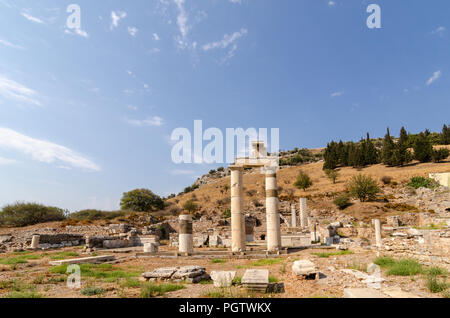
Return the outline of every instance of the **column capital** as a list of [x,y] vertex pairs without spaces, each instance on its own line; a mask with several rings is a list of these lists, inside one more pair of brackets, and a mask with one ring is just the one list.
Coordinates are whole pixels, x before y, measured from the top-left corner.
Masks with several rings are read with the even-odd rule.
[[244,170],[244,167],[242,166],[235,165],[231,165],[227,168],[229,169],[233,171],[233,170],[242,171]]

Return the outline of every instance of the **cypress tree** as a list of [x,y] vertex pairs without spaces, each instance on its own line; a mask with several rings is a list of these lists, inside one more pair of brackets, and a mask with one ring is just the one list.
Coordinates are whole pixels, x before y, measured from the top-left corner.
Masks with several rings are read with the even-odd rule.
[[370,138],[369,132],[368,134],[367,132],[367,137],[365,141],[365,163],[366,165],[377,164],[378,162],[378,151]]
[[393,159],[393,155],[395,147],[393,140],[390,134],[389,128],[387,128],[387,133],[384,138],[383,142],[382,153],[382,163],[388,166],[392,166],[394,164]]
[[449,145],[450,143],[450,127],[449,129],[445,123],[442,130],[441,139],[441,144],[445,145]]
[[325,160],[323,167],[324,170],[328,169],[332,170],[336,168],[339,162],[338,150],[337,143],[333,141],[327,145],[327,147],[324,153],[324,162]]
[[408,149],[408,135],[404,127],[402,127],[400,131],[400,136],[394,150],[393,155],[392,163],[397,166],[402,166],[406,163],[410,162],[412,160],[412,156]]

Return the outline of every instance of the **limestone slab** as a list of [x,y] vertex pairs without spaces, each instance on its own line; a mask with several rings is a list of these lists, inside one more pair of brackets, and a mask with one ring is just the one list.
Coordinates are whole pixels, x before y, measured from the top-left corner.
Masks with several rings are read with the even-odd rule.
[[232,282],[236,275],[236,271],[212,271],[210,275],[212,280],[214,281],[214,287],[230,287],[232,284]]
[[379,291],[374,289],[366,288],[348,288],[344,289],[344,298],[384,298],[384,295]]
[[73,264],[78,264],[93,263],[97,263],[111,261],[115,260],[115,256],[109,255],[105,256],[97,256],[81,258],[74,259],[70,259],[54,261],[49,262],[50,265],[54,265]]

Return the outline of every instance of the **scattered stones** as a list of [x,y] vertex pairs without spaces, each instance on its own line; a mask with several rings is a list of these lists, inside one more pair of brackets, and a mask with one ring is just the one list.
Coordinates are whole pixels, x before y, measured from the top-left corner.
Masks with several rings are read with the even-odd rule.
[[158,268],[150,272],[146,272],[141,275],[146,280],[164,280],[181,281],[185,280],[191,283],[198,283],[203,280],[207,280],[210,278],[206,271],[205,267],[195,266],[186,266],[182,267],[170,267]]
[[344,298],[384,298],[384,296],[381,292],[374,289],[366,288],[345,288],[344,291]]
[[214,287],[230,287],[232,284],[232,282],[236,275],[236,271],[212,271],[210,275],[212,280],[214,281]]

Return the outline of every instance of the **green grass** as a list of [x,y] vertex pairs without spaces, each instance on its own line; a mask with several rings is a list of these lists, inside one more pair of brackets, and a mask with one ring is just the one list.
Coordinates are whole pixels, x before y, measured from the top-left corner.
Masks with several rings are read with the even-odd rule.
[[137,280],[138,279],[131,278],[127,278],[121,282],[120,285],[122,287],[133,288],[137,288],[141,286],[142,284],[143,283]]
[[14,291],[15,292],[11,292],[6,295],[5,298],[42,298],[44,297],[40,294],[35,292],[29,291],[20,292]]
[[227,262],[226,260],[222,259],[213,259],[212,258],[211,263],[218,263],[222,264]]
[[327,258],[331,256],[337,256],[353,254],[354,253],[349,250],[347,250],[343,251],[329,252],[311,253],[311,254],[319,257],[320,258]]
[[428,275],[427,278],[426,285],[430,292],[435,293],[443,292],[447,290],[449,286],[446,282],[445,277],[442,281],[435,275]]
[[[81,276],[84,277],[90,277],[95,279],[99,279],[105,282],[116,282],[123,278],[134,278],[139,276],[141,272],[133,271],[126,271],[114,267],[110,264],[101,264],[97,265],[89,264],[80,264]],[[61,265],[55,266],[49,269],[50,272],[56,274],[66,274],[67,269],[68,265],[65,264]]]
[[27,251],[23,251],[25,252],[17,252],[10,254],[15,256],[11,257],[3,258],[0,258],[0,264],[5,265],[15,265],[19,264],[28,263],[28,260],[35,260],[40,259],[43,257],[41,255],[31,254]]
[[277,277],[271,276],[269,276],[269,283],[278,283],[278,281],[279,281]]
[[198,284],[203,285],[207,285],[215,283],[212,281],[214,280],[208,279],[210,280],[203,280],[198,283]]
[[79,256],[79,254],[75,252],[61,252],[56,254],[55,254],[50,257],[53,260],[61,260],[65,259],[69,257],[74,257]]
[[425,274],[436,276],[448,276],[448,271],[446,269],[438,267],[430,267],[432,268],[428,268],[425,272],[427,273]]
[[185,286],[178,284],[165,283],[161,284],[149,283],[144,283],[141,287],[141,298],[152,298],[158,296],[163,296],[168,292],[176,291],[185,288]]
[[236,277],[232,280],[232,284],[237,285],[241,285],[242,281],[242,276],[234,276]]
[[283,258],[276,258],[274,259],[260,259],[252,263],[252,266],[265,266],[278,264],[282,262],[283,262]]
[[414,275],[422,273],[423,271],[422,265],[420,265],[417,261],[410,259],[403,259],[396,262],[391,266],[389,268],[386,274],[389,276],[393,275],[398,276],[414,276]]
[[395,264],[396,261],[393,258],[389,257],[378,257],[374,262],[374,264],[378,265],[383,268],[386,268],[391,266]]
[[81,294],[87,296],[101,295],[102,294],[105,292],[103,288],[95,287],[86,287],[81,290]]

